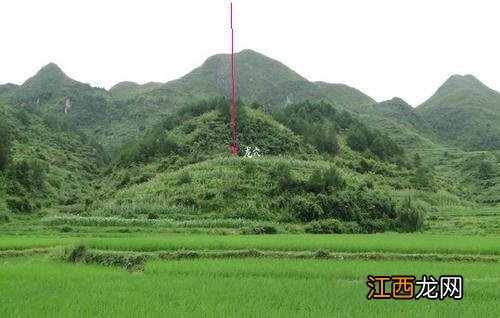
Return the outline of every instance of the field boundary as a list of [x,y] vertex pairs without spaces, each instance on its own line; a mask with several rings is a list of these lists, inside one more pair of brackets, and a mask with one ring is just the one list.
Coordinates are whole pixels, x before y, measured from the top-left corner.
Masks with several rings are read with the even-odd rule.
[[50,255],[51,259],[67,261],[74,263],[95,264],[109,266],[117,266],[124,267],[131,270],[142,270],[146,261],[161,260],[170,261],[192,259],[259,258],[288,259],[311,259],[334,260],[404,260],[411,261],[416,260],[446,262],[480,262],[495,263],[499,262],[500,257],[496,256],[472,255],[467,255],[411,254],[389,253],[333,253],[325,250],[309,251],[265,251],[253,249],[243,250],[210,250],[198,251],[194,250],[172,251],[139,252],[121,251],[114,251],[94,249],[89,249],[84,245],[78,245],[70,248],[60,249]]

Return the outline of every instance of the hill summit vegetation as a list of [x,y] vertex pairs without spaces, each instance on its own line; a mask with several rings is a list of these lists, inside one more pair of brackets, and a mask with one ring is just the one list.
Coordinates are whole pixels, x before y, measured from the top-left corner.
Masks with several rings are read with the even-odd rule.
[[[50,63],[20,86],[9,84],[0,86],[0,213],[5,219],[44,216],[111,217],[126,220],[168,219],[183,222],[222,220],[298,224],[310,233],[341,232],[415,231],[422,228],[425,214],[441,207],[500,203],[500,186],[498,128],[500,96],[472,76],[453,76],[424,104],[415,109],[399,98],[379,103],[357,90],[345,85],[309,81],[279,62],[251,50],[244,50],[236,55],[237,102],[236,125],[240,150],[236,158],[229,154],[228,147],[231,141],[228,55],[214,55],[199,67],[176,81],[141,85],[130,82],[119,83],[108,91],[72,80],[56,64]],[[261,157],[251,159],[245,156],[246,150],[258,148]]]

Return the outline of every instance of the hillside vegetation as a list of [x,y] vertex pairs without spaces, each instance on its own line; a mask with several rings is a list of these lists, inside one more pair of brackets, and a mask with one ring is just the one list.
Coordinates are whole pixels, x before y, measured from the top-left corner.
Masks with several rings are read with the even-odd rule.
[[[0,86],[0,195],[0,213],[8,218],[21,218],[27,215],[114,217],[126,219],[211,220],[242,220],[300,225],[310,232],[374,232],[387,230],[412,231],[422,229],[425,216],[442,207],[499,203],[500,173],[497,137],[499,94],[470,76],[450,78],[427,102],[415,109],[399,98],[378,103],[360,91],[346,85],[309,81],[281,63],[251,50],[245,50],[235,55],[237,88],[236,124],[239,146],[238,158],[230,156],[228,151],[231,140],[229,88],[229,55],[220,54],[208,58],[201,66],[174,82],[140,84],[122,81],[108,91],[70,79],[56,64],[50,63],[21,85],[8,84]],[[262,157],[245,158],[246,150],[258,152]]]

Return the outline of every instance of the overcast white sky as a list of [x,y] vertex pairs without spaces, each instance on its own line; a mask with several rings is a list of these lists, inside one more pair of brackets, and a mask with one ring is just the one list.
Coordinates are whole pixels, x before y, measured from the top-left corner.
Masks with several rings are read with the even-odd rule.
[[[346,1],[320,0],[234,0],[235,51],[250,48],[281,61],[310,80],[343,83],[356,87],[379,101],[398,96],[416,106],[430,96],[446,78],[453,74],[473,74],[493,89],[500,90],[500,2],[493,0],[431,0],[406,1],[402,0],[352,0]],[[55,62],[72,78],[98,86],[108,88],[120,81],[129,80],[141,83],[152,81],[165,82],[180,77],[202,63],[210,55],[230,51],[229,8],[230,0],[143,0],[139,1],[81,0],[1,0],[0,5],[0,83],[12,82],[20,84],[48,62]]]

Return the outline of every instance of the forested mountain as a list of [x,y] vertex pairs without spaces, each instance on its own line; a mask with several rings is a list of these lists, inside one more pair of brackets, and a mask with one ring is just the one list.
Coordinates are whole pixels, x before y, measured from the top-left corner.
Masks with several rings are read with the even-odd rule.
[[71,204],[91,198],[92,189],[91,184],[99,175],[100,169],[107,164],[108,160],[99,144],[92,142],[84,135],[75,131],[62,121],[41,114],[38,110],[7,106],[0,103],[0,210],[8,209],[16,213],[29,214],[40,209],[60,205]]
[[[496,202],[500,200],[495,194],[499,182],[498,153],[467,153],[460,149],[500,149],[499,95],[471,76],[452,76],[427,102],[415,109],[399,98],[378,103],[357,89],[345,85],[309,81],[279,62],[251,50],[245,50],[235,55],[237,107],[236,128],[242,158],[247,148],[260,150],[263,163],[239,164],[229,156],[228,146],[231,141],[230,116],[230,56],[222,54],[209,57],[201,66],[177,80],[164,83],[153,82],[142,85],[124,81],[107,90],[93,87],[70,78],[55,63],[48,64],[22,85],[6,84],[0,86],[1,123],[0,128],[0,208],[12,211],[46,211],[55,207],[80,214],[106,214],[123,211],[134,202],[141,202],[140,214],[148,201],[166,209],[163,213],[201,210],[207,213],[213,209],[224,208],[224,217],[238,217],[307,220],[330,214],[331,204],[357,206],[359,214],[344,216],[346,222],[356,221],[366,231],[394,226],[395,207],[407,193],[419,193],[418,204],[427,208],[440,202]],[[244,208],[222,203],[222,196],[235,196],[230,189],[238,189],[237,197]],[[363,214],[361,210],[378,205],[383,214]],[[310,215],[295,215],[301,209],[309,210]],[[239,177],[231,175],[231,167],[236,167]],[[214,186],[220,192],[214,193],[207,184]],[[377,219],[378,225],[367,222],[371,218]],[[394,202],[387,198],[387,193],[396,198]]]
[[440,142],[450,144],[468,150],[489,150],[500,149],[500,93],[489,88],[472,75],[454,75],[447,80],[437,91],[434,95],[416,109],[419,114],[429,123]]

